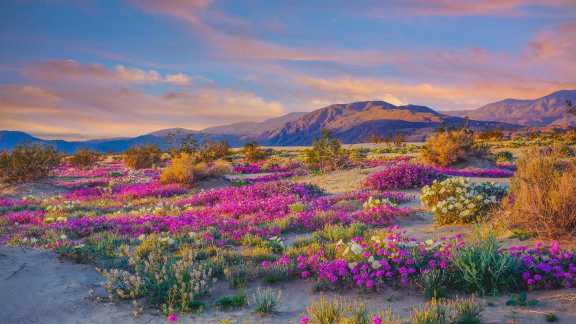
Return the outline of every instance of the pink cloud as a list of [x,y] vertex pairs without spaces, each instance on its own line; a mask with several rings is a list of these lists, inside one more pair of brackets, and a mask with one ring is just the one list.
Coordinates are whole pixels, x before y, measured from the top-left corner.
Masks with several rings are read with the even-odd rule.
[[467,16],[478,15],[517,15],[522,13],[522,9],[530,6],[551,7],[574,6],[576,3],[571,0],[483,0],[479,1],[473,0],[402,0],[395,3],[408,14],[427,15]]
[[166,83],[178,85],[190,85],[193,78],[183,73],[167,74],[163,75],[159,72],[155,70],[147,70],[119,65],[114,68],[108,68],[98,64],[88,64],[80,63],[74,60],[51,60],[30,65],[24,68],[23,72],[26,77],[37,80],[43,80],[47,81],[58,80],[63,81],[67,80],[78,81],[108,81],[127,83]]

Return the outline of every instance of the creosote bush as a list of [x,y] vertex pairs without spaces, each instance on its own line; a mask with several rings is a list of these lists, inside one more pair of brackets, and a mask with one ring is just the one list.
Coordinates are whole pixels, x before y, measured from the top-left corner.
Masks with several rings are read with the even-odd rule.
[[58,166],[60,162],[60,157],[56,150],[50,146],[33,145],[29,146],[18,146],[11,152],[0,152],[0,182],[17,183],[37,180],[48,176],[52,170]]
[[321,172],[326,172],[345,167],[348,163],[348,157],[343,149],[337,139],[333,138],[328,130],[323,129],[321,137],[315,140],[311,148],[304,151],[305,157],[305,161],[309,168],[318,170]]
[[475,143],[473,133],[467,130],[454,130],[452,131],[445,131],[434,134],[428,138],[421,152],[422,157],[425,162],[441,166],[449,166],[457,163],[464,162],[474,157],[483,157],[486,153],[486,148],[479,144]]
[[268,156],[268,152],[267,152],[263,149],[255,142],[251,142],[244,145],[243,150],[244,157],[246,161],[251,162],[255,162],[266,159]]
[[517,171],[511,181],[510,195],[504,204],[505,210],[502,214],[501,220],[513,228],[518,228],[547,237],[554,237],[562,235],[572,235],[576,233],[576,164],[561,158],[558,152],[551,150],[534,150],[517,160]]
[[77,168],[83,169],[87,169],[91,168],[96,165],[100,158],[100,154],[86,149],[79,149],[69,160],[71,165]]
[[162,153],[158,147],[154,145],[146,145],[139,147],[132,147],[125,152],[123,159],[126,166],[132,169],[138,169],[151,168],[158,165],[161,161]]

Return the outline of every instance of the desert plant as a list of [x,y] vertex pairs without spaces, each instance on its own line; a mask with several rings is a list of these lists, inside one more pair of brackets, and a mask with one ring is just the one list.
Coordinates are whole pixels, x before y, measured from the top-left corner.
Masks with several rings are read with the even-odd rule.
[[154,145],[146,145],[139,147],[137,146],[129,148],[124,154],[123,159],[126,166],[133,169],[139,169],[150,168],[155,166],[159,164],[161,160],[162,153],[158,147]]
[[500,251],[498,242],[492,233],[485,235],[477,235],[476,240],[464,247],[458,250],[453,257],[454,275],[454,280],[463,290],[481,295],[493,294],[511,289],[516,289],[519,285],[519,260],[509,254]]
[[449,317],[448,309],[441,303],[434,299],[432,301],[423,305],[414,307],[411,313],[411,320],[412,324],[447,324]]
[[421,165],[405,163],[402,162],[388,167],[382,171],[370,175],[366,180],[365,187],[375,190],[391,190],[416,188],[431,184],[434,180],[443,178],[443,176],[436,172],[433,168]]
[[264,159],[268,156],[267,152],[260,147],[256,142],[250,142],[246,144],[245,144],[243,148],[244,157],[246,161],[250,162],[254,162],[259,161]]
[[276,291],[270,288],[258,288],[256,292],[253,295],[252,301],[255,307],[255,312],[263,314],[269,314],[275,311],[277,306],[280,301],[281,295],[281,291]]
[[324,129],[323,128],[321,137],[317,139],[313,142],[312,148],[305,150],[305,160],[310,168],[318,169],[321,172],[329,171],[340,168],[346,165],[347,158],[342,149],[340,144],[337,139],[333,138],[328,130]]
[[246,305],[247,301],[246,296],[243,291],[236,295],[230,295],[224,296],[220,298],[216,301],[216,305],[217,305],[223,309],[237,308]]
[[221,176],[230,171],[230,164],[223,160],[219,160],[212,162],[196,162],[197,160],[193,154],[187,153],[182,153],[171,160],[171,163],[162,172],[160,178],[160,182],[164,184],[173,183],[178,183],[190,186],[196,182],[210,177]]
[[464,162],[473,157],[480,157],[486,154],[486,148],[476,143],[475,143],[473,135],[469,130],[453,130],[436,133],[430,136],[427,140],[421,152],[423,160],[429,163],[442,166],[448,166],[460,162]]
[[100,158],[100,154],[86,149],[79,149],[69,160],[70,164],[75,167],[83,169],[87,169],[92,167],[98,162]]
[[537,234],[541,236],[554,237],[561,235],[576,233],[576,182],[576,165],[560,158],[557,152],[550,150],[533,150],[518,160],[515,176],[511,180],[511,188],[509,197],[505,200],[502,221],[512,228],[520,228]]
[[12,152],[0,152],[0,181],[10,183],[26,182],[40,179],[48,176],[53,169],[57,167],[60,162],[60,157],[56,150],[51,146],[32,145],[28,146],[19,146],[14,148]]
[[450,178],[443,181],[435,181],[429,186],[425,186],[422,190],[421,199],[423,203],[433,214],[436,223],[441,224],[452,224],[475,223],[482,221],[486,217],[502,198],[506,192],[505,186],[489,182],[475,183],[469,181],[464,178]]

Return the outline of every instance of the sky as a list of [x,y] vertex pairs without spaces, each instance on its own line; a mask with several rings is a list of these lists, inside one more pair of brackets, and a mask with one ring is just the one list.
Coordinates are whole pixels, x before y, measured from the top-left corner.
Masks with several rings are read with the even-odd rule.
[[368,100],[383,100],[395,104],[418,104],[441,110],[471,109],[506,98],[533,99],[561,89],[576,89],[576,0],[355,0],[276,1],[272,0],[127,0],[123,1],[59,0],[0,0],[0,129],[19,130],[47,139],[84,139],[139,135],[165,128],[180,127],[199,130],[207,127],[242,121],[259,121],[296,111],[310,111],[332,104]]

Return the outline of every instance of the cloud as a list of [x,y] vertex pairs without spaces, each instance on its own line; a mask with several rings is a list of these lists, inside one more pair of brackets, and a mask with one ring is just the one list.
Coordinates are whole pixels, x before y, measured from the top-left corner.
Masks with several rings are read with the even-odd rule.
[[23,73],[26,77],[36,80],[49,81],[67,81],[108,82],[152,84],[159,83],[166,83],[175,85],[186,86],[190,85],[193,79],[202,79],[198,77],[191,77],[183,73],[168,74],[164,75],[155,70],[146,70],[122,65],[118,65],[114,68],[110,68],[97,64],[88,64],[80,63],[74,60],[52,60],[33,64],[24,68]]
[[571,0],[483,0],[479,1],[473,0],[400,0],[393,3],[397,6],[404,12],[408,14],[425,15],[458,16],[472,16],[495,15],[520,15],[527,7],[548,7],[557,8],[565,6],[576,6],[575,2]]

